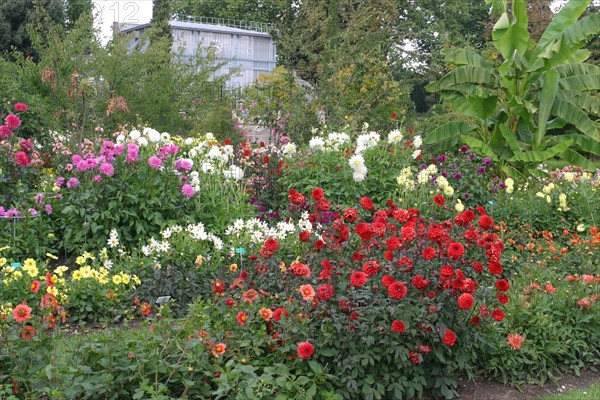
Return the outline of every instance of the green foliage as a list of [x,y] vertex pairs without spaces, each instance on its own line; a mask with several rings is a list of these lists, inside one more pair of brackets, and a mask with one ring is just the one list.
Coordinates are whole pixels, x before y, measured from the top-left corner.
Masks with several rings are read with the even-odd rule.
[[[589,57],[589,52],[581,49],[589,38],[598,33],[598,14],[578,19],[590,3],[573,1],[564,6],[548,26],[536,45],[527,32],[528,20],[524,1],[513,1],[511,18],[502,2],[493,3],[502,13],[492,32],[493,44],[504,60],[498,67],[475,52],[464,49],[446,51],[446,62],[453,68],[446,76],[428,86],[428,90],[441,94],[455,109],[476,120],[477,126],[455,126],[424,139],[427,144],[451,143],[458,137],[481,153],[518,168],[558,156],[584,167],[591,167],[580,152],[600,153],[600,135],[589,115],[598,115],[596,93],[600,86],[594,65],[580,64]],[[569,135],[556,135],[557,130],[567,127],[560,132]],[[513,169],[505,168],[506,173],[514,174]],[[465,134],[475,132],[475,137]]]

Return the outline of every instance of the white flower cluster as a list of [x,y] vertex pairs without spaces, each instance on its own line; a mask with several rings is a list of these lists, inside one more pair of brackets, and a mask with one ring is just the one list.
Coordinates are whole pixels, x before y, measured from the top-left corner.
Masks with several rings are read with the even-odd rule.
[[[134,130],[130,131],[128,136],[131,141],[136,143],[142,147],[148,146],[149,143],[158,144],[171,144],[172,142],[170,134],[166,132],[160,133],[154,129],[149,127],[144,127],[141,133],[139,130]],[[116,140],[117,144],[123,144],[127,139],[124,134],[120,134]]]
[[414,150],[412,155],[413,159],[417,159],[421,154],[421,150],[420,148],[422,144],[422,139],[420,135],[416,135],[414,138],[413,142],[413,146]]
[[110,248],[114,248],[118,246],[119,245],[118,234],[116,230],[116,229],[113,228],[110,232],[108,241],[107,242],[107,243]]
[[430,164],[427,168],[420,171],[417,175],[417,182],[420,184],[425,184],[429,182],[430,182],[431,178],[438,172],[437,166],[434,164]]
[[280,222],[275,226],[271,226],[266,222],[253,218],[246,221],[239,219],[235,221],[233,225],[230,225],[226,230],[224,235],[237,238],[248,235],[252,244],[262,244],[267,238],[271,237],[280,240],[284,240],[288,235],[303,231],[312,232],[312,225],[308,219],[309,215],[305,211],[296,225],[292,222]]
[[408,189],[414,189],[415,185],[415,182],[413,174],[411,167],[406,167],[402,169],[400,173],[396,179],[399,186],[404,187]]
[[353,172],[353,178],[355,182],[362,182],[366,177],[368,170],[365,164],[364,157],[359,153],[353,155],[349,160],[349,165]]
[[330,132],[325,140],[322,136],[316,136],[311,138],[309,142],[309,146],[312,150],[317,151],[334,152],[342,150],[345,146],[351,142],[350,136],[342,131],[341,133],[335,132]]
[[[235,165],[228,165],[229,161],[234,158],[234,148],[230,145],[218,146],[213,134],[209,132],[205,136],[204,140],[200,141],[197,145],[191,148],[188,153],[190,158],[196,160],[200,166],[200,170],[205,174],[213,174],[221,172],[226,179],[232,179],[239,180],[244,177],[244,171],[239,167]],[[197,191],[200,187],[196,187],[199,182],[199,178],[198,174],[195,170],[190,175],[192,179],[191,183]]]
[[445,177],[440,175],[436,179],[437,186],[441,189],[446,196],[452,196],[454,195],[454,191],[453,187],[450,186],[448,181]]
[[296,145],[292,142],[289,142],[283,146],[282,151],[283,155],[289,156],[292,155],[296,154],[297,150],[297,149]]
[[[175,234],[181,233],[184,231],[182,226],[176,225],[175,226],[169,227],[161,231],[161,235],[163,240],[159,241],[152,237],[149,240],[149,244],[142,246],[142,253],[146,256],[150,256],[169,252],[171,248],[171,244],[168,240]],[[185,231],[192,240],[210,241],[216,250],[223,250],[223,241],[215,235],[211,233],[207,233],[202,222],[197,224],[192,224],[188,225]]]
[[403,139],[403,135],[399,129],[395,129],[395,130],[390,131],[388,135],[388,142],[391,144],[397,144],[401,143]]
[[356,142],[357,144],[356,149],[356,153],[360,153],[368,149],[376,147],[380,140],[380,135],[372,130],[371,132],[364,134],[358,135]]

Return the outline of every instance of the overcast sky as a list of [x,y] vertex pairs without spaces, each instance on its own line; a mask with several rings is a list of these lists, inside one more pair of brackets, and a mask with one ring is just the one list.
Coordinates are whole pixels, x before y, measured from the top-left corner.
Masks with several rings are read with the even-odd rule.
[[103,37],[103,43],[106,43],[112,34],[112,25],[113,21],[132,23],[146,23],[150,21],[152,14],[152,0],[93,0],[95,11],[95,26],[100,30]]

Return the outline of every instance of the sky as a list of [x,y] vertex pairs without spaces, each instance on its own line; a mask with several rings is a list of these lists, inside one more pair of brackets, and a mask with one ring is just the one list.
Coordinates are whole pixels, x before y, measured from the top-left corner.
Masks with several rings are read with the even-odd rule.
[[112,34],[112,25],[113,21],[133,23],[149,23],[152,16],[152,0],[93,0],[95,12],[95,27],[99,29],[101,33],[103,43],[106,43]]

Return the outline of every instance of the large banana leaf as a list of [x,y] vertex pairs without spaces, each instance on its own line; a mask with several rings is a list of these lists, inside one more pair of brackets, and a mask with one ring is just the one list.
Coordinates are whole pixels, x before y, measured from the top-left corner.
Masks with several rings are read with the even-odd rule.
[[560,155],[562,159],[568,162],[569,164],[578,166],[586,170],[591,171],[596,170],[596,165],[590,161],[590,160],[583,156],[579,153],[572,149],[567,149]]
[[451,48],[444,50],[445,62],[454,64],[458,66],[467,65],[472,65],[487,68],[491,68],[492,64],[480,55],[472,50],[464,49]]
[[558,84],[559,76],[557,72],[550,70],[545,73],[543,79],[543,84],[539,99],[540,102],[538,114],[538,122],[537,129],[534,140],[534,148],[539,149],[542,143],[542,141],[546,133],[547,125],[555,100],[558,89]]
[[521,151],[518,144],[515,134],[505,125],[500,125],[499,129],[497,128],[494,132],[490,140],[489,147],[498,155],[499,159],[508,159],[512,157],[517,153]]
[[552,19],[552,20],[540,38],[534,50],[533,57],[537,58],[541,53],[545,51],[546,47],[567,28],[578,20],[581,15],[585,12],[592,0],[579,0],[577,1],[571,1],[564,5],[560,11]]
[[568,90],[561,90],[557,92],[557,97],[568,102],[572,104],[591,115],[600,116],[600,98],[588,94],[584,92]]
[[597,141],[600,141],[600,134],[593,122],[583,111],[567,101],[556,98],[552,109],[552,113],[572,125],[577,129]]
[[425,136],[423,140],[424,144],[430,145],[457,137],[477,129],[477,126],[463,122],[452,121],[442,125],[435,129]]
[[573,47],[583,44],[589,39],[600,34],[600,13],[594,13],[583,18],[577,21],[565,29],[561,36],[568,46]]
[[582,75],[571,76],[564,78],[559,81],[559,87],[562,89],[580,91],[600,90],[600,74],[597,75],[593,74],[588,74]]
[[492,38],[495,46],[505,59],[511,58],[515,52],[521,55],[525,55],[530,46],[531,42],[530,36],[528,30],[528,19],[524,0],[513,0],[512,7],[513,21],[511,22],[507,12],[503,13],[500,18],[494,26],[492,33]]
[[480,155],[484,156],[489,157],[495,161],[498,161],[498,156],[494,152],[490,146],[481,140],[471,136],[461,135],[461,140],[471,148],[477,151]]
[[566,64],[558,66],[551,68],[555,71],[563,78],[580,75],[593,75],[600,76],[600,67],[593,64],[585,63],[574,63],[570,64]]
[[464,65],[456,68],[448,73],[441,79],[426,86],[426,89],[431,92],[436,92],[447,89],[453,89],[454,85],[467,83],[474,84],[486,85],[494,87],[497,83],[497,80],[492,70],[487,68],[471,65]]
[[562,153],[570,147],[574,143],[571,141],[564,141],[548,149],[541,151],[533,151],[521,152],[516,154],[510,159],[507,161],[513,162],[517,161],[532,162],[539,163],[554,157]]
[[597,141],[587,136],[580,134],[565,134],[551,137],[551,142],[556,143],[567,141],[571,141],[579,147],[583,151],[597,155],[600,155],[600,142]]
[[450,102],[455,109],[469,116],[483,120],[486,119],[494,114],[496,110],[497,97],[488,97],[466,96],[458,92],[442,92],[445,99]]

